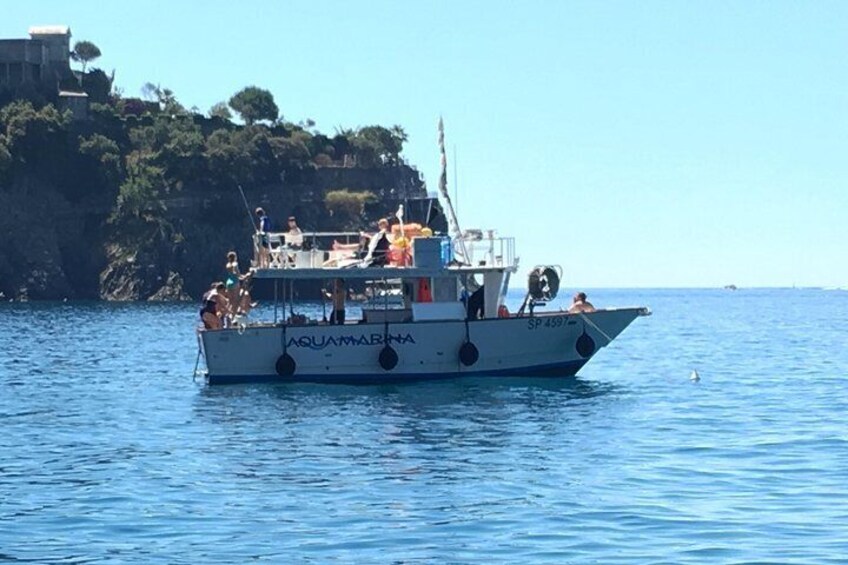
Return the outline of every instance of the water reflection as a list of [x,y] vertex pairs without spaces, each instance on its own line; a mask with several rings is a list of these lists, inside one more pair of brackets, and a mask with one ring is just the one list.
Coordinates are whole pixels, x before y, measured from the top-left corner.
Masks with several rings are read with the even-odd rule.
[[[439,449],[443,458],[456,462],[479,456],[481,452],[500,450],[514,444],[526,449],[544,448],[546,442],[576,441],[627,407],[625,387],[608,382],[595,382],[574,378],[567,379],[475,378],[433,382],[369,386],[320,385],[315,384],[243,385],[200,388],[193,408],[198,420],[211,427],[207,430],[226,444],[243,441],[245,435],[254,441],[284,444],[289,451],[303,455],[341,447],[356,460],[357,449],[376,455],[393,459],[409,457],[427,459],[428,450]],[[527,442],[527,434],[537,437],[535,441]],[[397,451],[409,450],[404,457]]]
[[312,406],[324,413],[331,406],[343,410],[355,407],[375,415],[380,413],[393,414],[401,413],[422,419],[437,418],[446,414],[461,414],[474,419],[474,410],[507,409],[510,405],[541,411],[559,409],[572,404],[610,396],[626,395],[627,389],[623,384],[601,381],[590,381],[579,378],[536,378],[502,377],[492,378],[471,377],[427,382],[372,385],[347,385],[302,383],[229,385],[212,387],[201,384],[195,409],[200,417],[219,414],[222,406],[228,406],[227,413],[234,414],[246,407],[253,408],[243,416],[270,411],[279,415],[300,413]]

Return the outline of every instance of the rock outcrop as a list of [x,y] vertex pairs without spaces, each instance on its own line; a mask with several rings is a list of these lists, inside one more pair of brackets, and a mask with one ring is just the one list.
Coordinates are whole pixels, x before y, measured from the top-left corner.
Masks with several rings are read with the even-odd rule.
[[[114,195],[92,195],[76,200],[66,198],[59,187],[44,178],[19,178],[7,189],[0,188],[0,293],[11,299],[99,299],[111,301],[154,300],[186,300],[199,297],[212,280],[221,280],[227,251],[237,250],[245,269],[251,254],[251,228],[243,200],[236,186],[227,192],[211,191],[199,186],[188,186],[164,199],[164,224],[150,227],[152,235],[130,241],[117,232],[109,222]],[[276,229],[282,229],[288,215],[296,215],[302,228],[311,231],[344,231],[338,220],[329,215],[323,201],[327,191],[339,189],[368,190],[378,198],[364,208],[361,228],[366,229],[378,218],[393,212],[404,199],[425,197],[427,192],[417,170],[407,166],[367,169],[332,167],[302,170],[285,178],[279,184],[245,188],[250,207],[262,206],[268,211]],[[443,219],[433,227],[444,229]]]

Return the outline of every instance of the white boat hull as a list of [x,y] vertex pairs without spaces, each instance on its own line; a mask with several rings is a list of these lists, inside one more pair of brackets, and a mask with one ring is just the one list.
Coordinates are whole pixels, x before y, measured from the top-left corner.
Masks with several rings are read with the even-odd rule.
[[[424,321],[384,324],[369,324],[277,326],[252,326],[242,330],[234,329],[200,332],[209,384],[273,381],[364,383],[446,378],[465,375],[572,376],[602,348],[606,346],[637,317],[648,313],[644,308],[621,308],[584,314],[546,313],[531,316],[464,321]],[[459,355],[466,341],[471,342],[479,355]],[[385,355],[387,344],[396,354],[396,360],[391,354]]]

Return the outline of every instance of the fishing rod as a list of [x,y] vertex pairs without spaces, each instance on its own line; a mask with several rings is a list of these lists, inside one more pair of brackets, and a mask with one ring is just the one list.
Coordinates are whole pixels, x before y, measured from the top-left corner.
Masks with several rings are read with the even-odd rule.
[[[237,186],[243,201],[248,218],[250,224],[253,232],[253,246],[254,258],[259,257],[261,248],[260,247],[260,243],[258,237],[256,236],[257,226],[254,222],[252,214],[246,196],[240,183],[236,183]],[[257,228],[262,229],[261,223]]]
[[254,230],[256,229],[256,225],[254,224],[253,215],[251,212],[249,205],[242,187],[239,183],[236,183],[242,198],[248,217],[250,223]]

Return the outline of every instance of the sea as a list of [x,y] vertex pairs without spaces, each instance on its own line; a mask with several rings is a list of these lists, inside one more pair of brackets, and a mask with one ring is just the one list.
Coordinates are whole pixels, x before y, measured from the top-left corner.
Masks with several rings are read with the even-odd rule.
[[[372,386],[273,384],[210,387],[194,377],[197,354],[195,304],[3,303],[0,314],[0,563],[437,563],[848,563],[848,291],[817,289],[742,289],[589,289],[589,299],[597,306],[649,305],[654,315],[638,319],[573,378],[482,378]],[[517,290],[508,296],[513,311],[523,296]],[[321,305],[300,305],[316,316]],[[550,310],[568,306],[564,300],[546,306]]]

